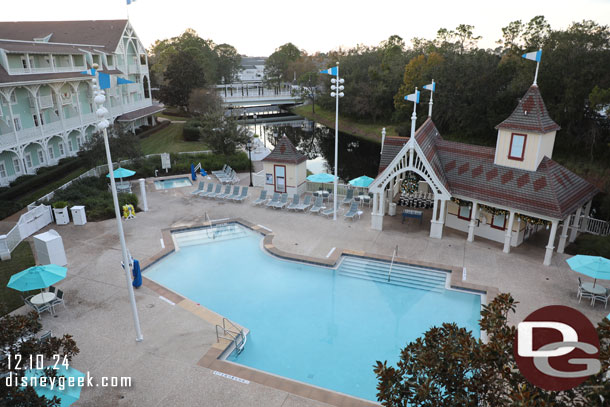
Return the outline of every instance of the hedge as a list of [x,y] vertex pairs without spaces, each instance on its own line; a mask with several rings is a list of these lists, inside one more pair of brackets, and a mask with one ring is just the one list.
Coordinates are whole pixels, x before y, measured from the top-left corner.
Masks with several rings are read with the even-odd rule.
[[[247,154],[243,152],[238,152],[235,154],[228,156],[213,154],[170,154],[171,168],[168,170],[167,175],[183,174],[190,173],[191,164],[196,164],[201,163],[202,167],[208,172],[222,169],[223,165],[227,164],[237,171],[247,171],[249,168],[249,162]],[[151,177],[155,175],[155,168],[160,176],[166,175],[166,171],[161,169],[161,161],[159,157],[150,157],[136,160],[131,163],[128,168],[136,171],[136,176],[141,177]]]
[[201,129],[201,122],[198,120],[189,120],[184,124],[183,129],[182,136],[185,141],[198,141],[201,136],[200,127]]
[[578,254],[598,256],[610,258],[610,236],[605,236],[605,237],[587,234],[580,234],[575,241],[575,242],[566,247],[566,253],[574,255]]
[[15,200],[21,196],[46,185],[52,182],[62,178],[71,172],[83,166],[85,163],[82,158],[70,158],[61,161],[57,166],[45,167],[40,168],[36,175],[25,175],[18,178],[12,182],[10,188],[0,193],[0,201],[8,201]]
[[144,139],[166,127],[167,127],[172,123],[169,121],[164,121],[159,124],[152,127],[149,127],[147,130],[137,133],[140,139]]

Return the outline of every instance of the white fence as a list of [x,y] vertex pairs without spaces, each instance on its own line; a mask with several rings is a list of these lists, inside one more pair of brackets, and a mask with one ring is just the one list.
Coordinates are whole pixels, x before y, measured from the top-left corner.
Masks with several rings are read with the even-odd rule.
[[16,225],[5,235],[0,235],[0,259],[4,260],[8,260],[12,251],[16,248],[19,243],[23,240],[52,222],[53,218],[52,216],[51,207],[46,205],[40,205],[30,208],[28,205],[28,211],[20,217]]
[[582,221],[585,227],[583,228],[585,232],[601,236],[606,236],[610,235],[610,223],[606,221],[601,220],[588,217],[585,217]]

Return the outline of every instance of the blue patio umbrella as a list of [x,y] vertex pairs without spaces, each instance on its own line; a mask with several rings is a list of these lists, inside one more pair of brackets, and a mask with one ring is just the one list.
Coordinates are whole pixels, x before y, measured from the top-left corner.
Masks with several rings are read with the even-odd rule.
[[307,177],[307,180],[311,182],[324,183],[328,183],[333,182],[335,178],[333,175],[326,173],[321,173],[319,174],[314,174]]
[[[38,385],[32,386],[39,396],[44,396],[48,399],[51,399],[55,396],[59,398],[60,402],[59,406],[64,407],[70,406],[80,398],[81,389],[85,381],[85,374],[72,367],[67,368],[63,365],[57,365],[57,377],[52,390],[50,384],[47,380],[44,386],[40,386],[38,378],[46,376],[45,369],[30,369],[26,371],[24,375],[28,380],[29,384],[34,382]],[[65,379],[61,379],[64,384],[60,386],[59,376],[65,377]],[[47,369],[51,369],[51,366],[47,366]],[[69,378],[74,377],[74,379]]]
[[355,187],[360,187],[365,188],[369,186],[374,180],[374,179],[365,175],[358,177],[349,181],[349,184]]
[[[114,178],[123,178],[133,176],[136,172],[132,170],[127,169],[120,167],[117,168],[117,169],[113,171]],[[106,177],[110,178],[110,173],[108,173]]]
[[600,256],[576,255],[566,260],[572,270],[590,277],[594,278],[594,287],[597,279],[610,280],[610,260]]
[[66,277],[67,268],[52,264],[47,264],[49,265],[34,266],[13,275],[10,279],[7,285],[10,288],[20,291],[27,291],[49,287],[49,286],[58,282]]

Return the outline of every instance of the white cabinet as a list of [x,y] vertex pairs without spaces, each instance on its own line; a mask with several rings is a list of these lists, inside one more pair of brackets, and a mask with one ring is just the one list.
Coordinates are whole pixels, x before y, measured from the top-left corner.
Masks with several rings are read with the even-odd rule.
[[54,230],[52,229],[44,233],[36,235],[33,237],[38,263],[42,265],[49,264],[53,264],[61,266],[65,266],[67,263],[63,242],[61,236]]
[[53,208],[54,216],[55,216],[56,224],[60,225],[64,225],[69,223],[70,222],[68,209],[69,208],[66,207],[62,208]]
[[70,208],[70,209],[72,216],[73,221],[75,225],[85,225],[87,222],[85,208],[85,206],[74,206]]

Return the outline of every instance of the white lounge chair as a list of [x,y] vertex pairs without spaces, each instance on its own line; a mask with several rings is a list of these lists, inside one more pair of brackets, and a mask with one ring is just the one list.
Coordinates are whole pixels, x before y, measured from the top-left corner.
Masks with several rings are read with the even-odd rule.
[[245,185],[242,189],[241,194],[237,197],[232,199],[237,202],[242,202],[246,200],[247,198],[248,191],[248,187],[246,186]]
[[298,194],[294,194],[293,197],[292,201],[287,207],[288,210],[294,209],[294,210],[298,209],[298,207],[300,199],[300,195]]
[[275,209],[283,209],[288,203],[288,195],[287,193],[283,193],[281,196],[281,199],[275,204],[271,206]]
[[207,187],[206,191],[202,191],[198,193],[198,196],[203,197],[205,197],[213,192],[214,186],[214,184],[213,183],[209,183]]
[[204,181],[199,181],[198,187],[193,191],[191,191],[191,194],[194,195],[198,194],[204,191]]
[[224,197],[224,199],[229,200],[233,200],[238,197],[239,197],[240,187],[238,186],[234,186],[233,190],[233,194]]
[[350,208],[348,212],[344,214],[344,215],[346,219],[349,218],[353,220],[354,220],[355,216],[359,216],[358,203],[356,202],[352,202]]
[[262,190],[260,195],[258,199],[254,201],[253,205],[257,206],[258,205],[265,204],[263,203],[267,202],[267,192],[266,190]]
[[310,195],[306,195],[304,199],[304,202],[298,205],[296,209],[297,209],[304,212],[306,210],[311,206],[311,202],[312,196]]
[[313,205],[309,211],[311,213],[318,213],[322,210],[323,206],[323,198],[322,196],[318,196],[315,201]]
[[267,207],[271,207],[277,203],[279,202],[280,198],[280,194],[276,192],[273,196],[271,200],[265,204]]

